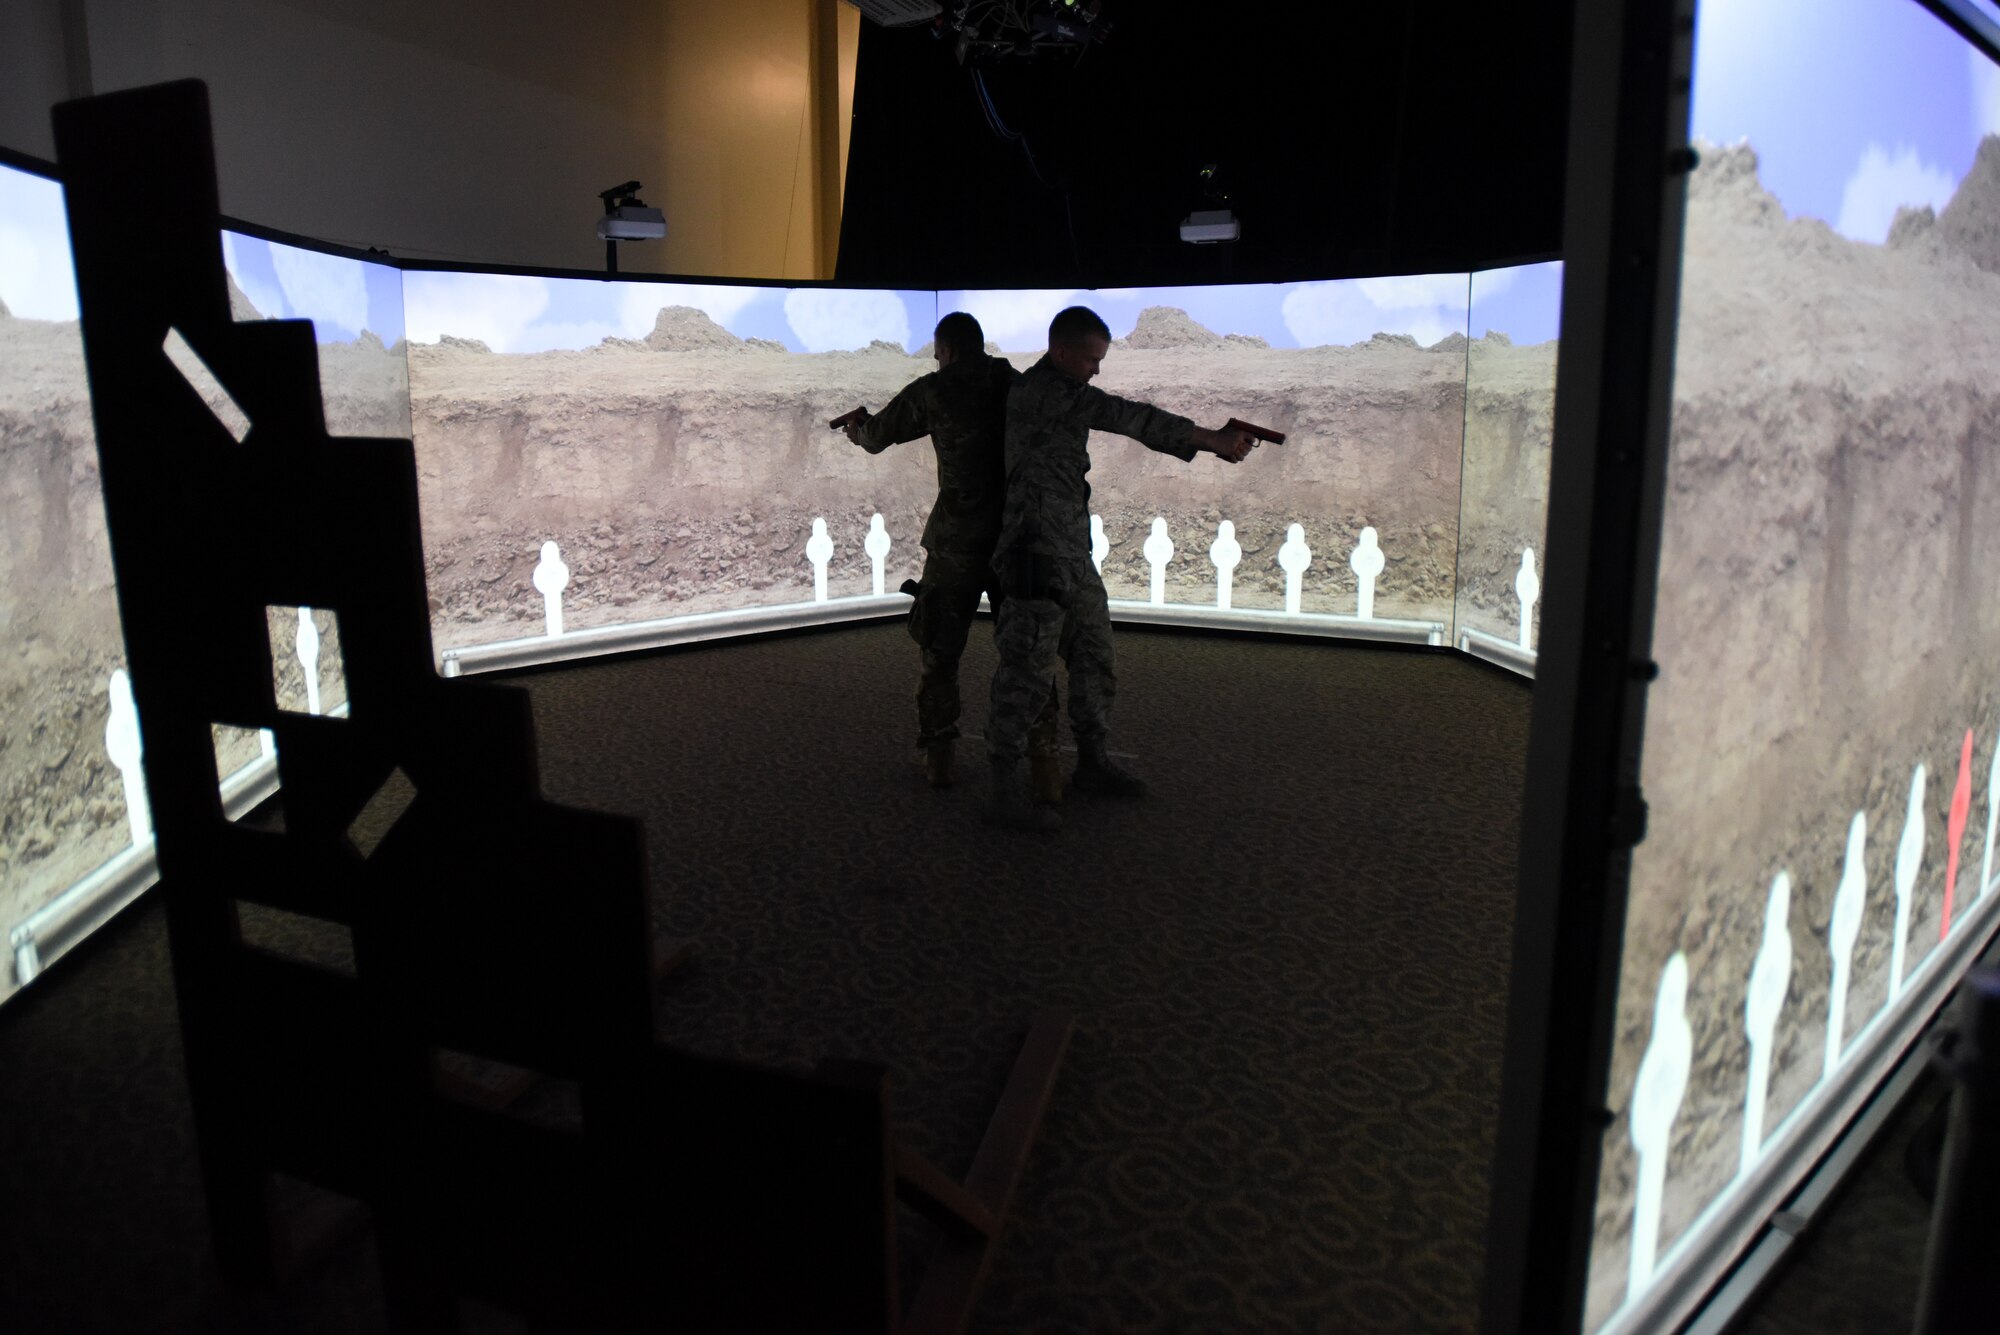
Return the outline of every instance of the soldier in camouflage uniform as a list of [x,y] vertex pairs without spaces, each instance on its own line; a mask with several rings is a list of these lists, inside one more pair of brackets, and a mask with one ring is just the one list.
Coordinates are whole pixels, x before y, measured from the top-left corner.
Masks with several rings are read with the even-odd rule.
[[1051,808],[1031,806],[1017,781],[1018,763],[1038,718],[1052,725],[1054,666],[1059,655],[1069,672],[1069,718],[1080,756],[1072,782],[1081,791],[1132,798],[1144,794],[1144,784],[1109,759],[1106,748],[1115,683],[1107,594],[1089,553],[1088,435],[1092,428],[1133,437],[1150,448],[1188,461],[1204,450],[1235,464],[1257,443],[1241,430],[1206,430],[1183,417],[1090,387],[1109,346],[1109,330],[1089,308],[1071,307],[1059,313],[1050,326],[1048,354],[1020,377],[1008,394],[1005,436],[1006,500],[992,567],[1005,596],[996,616],[999,663],[992,685],[987,736],[995,790],[990,819],[1007,826],[1048,829],[1061,823]]
[[927,554],[921,579],[916,583],[909,631],[921,650],[922,670],[918,692],[918,740],[927,777],[934,787],[949,786],[961,705],[958,684],[959,663],[981,595],[992,582],[990,559],[1000,527],[1005,485],[1002,435],[1007,391],[1020,375],[1008,361],[985,353],[983,331],[974,316],[961,312],[945,315],[933,333],[938,369],[906,385],[879,414],[847,428],[848,436],[872,454],[928,434],[936,451],[940,491],[920,540]]

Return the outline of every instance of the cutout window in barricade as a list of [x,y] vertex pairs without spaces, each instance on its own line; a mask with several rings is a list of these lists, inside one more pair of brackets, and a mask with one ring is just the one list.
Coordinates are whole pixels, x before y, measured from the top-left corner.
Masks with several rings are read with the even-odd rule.
[[338,618],[332,611],[302,607],[272,607],[266,608],[274,696],[281,711],[317,716],[341,713],[348,697]]

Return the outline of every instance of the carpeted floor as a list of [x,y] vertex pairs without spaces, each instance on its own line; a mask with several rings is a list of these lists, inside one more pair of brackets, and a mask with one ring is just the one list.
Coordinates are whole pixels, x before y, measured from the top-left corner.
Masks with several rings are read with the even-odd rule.
[[[693,962],[663,985],[667,1041],[778,1064],[854,1055],[890,1065],[901,1136],[954,1170],[968,1163],[1030,1013],[1052,1005],[1075,1010],[1079,1024],[974,1330],[1225,1332],[1466,1330],[1473,1327],[1497,1097],[1528,693],[1523,683],[1452,657],[1309,643],[1120,631],[1119,751],[1156,784],[1154,796],[1130,805],[1070,799],[1058,835],[996,835],[975,818],[985,785],[977,744],[967,744],[962,787],[932,793],[910,765],[915,653],[898,625],[868,625],[531,674],[549,796],[645,818],[659,932],[694,942]],[[359,1243],[274,1299],[227,1299],[210,1264],[160,914],[144,902],[0,1012],[0,1211],[6,1331],[380,1330],[379,1276]],[[966,661],[968,731],[979,731],[993,658],[980,632]],[[549,943],[561,948],[562,886],[550,886]]]

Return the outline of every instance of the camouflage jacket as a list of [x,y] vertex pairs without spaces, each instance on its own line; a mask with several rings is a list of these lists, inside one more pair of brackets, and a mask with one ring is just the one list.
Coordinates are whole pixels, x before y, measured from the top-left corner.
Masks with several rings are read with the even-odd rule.
[[939,493],[920,540],[925,549],[971,553],[984,562],[999,530],[1004,497],[1003,426],[1008,390],[1021,374],[1004,359],[984,355],[955,361],[910,383],[859,429],[860,444],[871,454],[929,434],[937,458]]
[[998,551],[1074,557],[1089,555],[1089,432],[1094,429],[1135,438],[1151,449],[1191,461],[1196,453],[1192,436],[1196,424],[1184,417],[1102,391],[1063,373],[1046,356],[1018,378],[1008,396],[1005,440],[1006,502]]

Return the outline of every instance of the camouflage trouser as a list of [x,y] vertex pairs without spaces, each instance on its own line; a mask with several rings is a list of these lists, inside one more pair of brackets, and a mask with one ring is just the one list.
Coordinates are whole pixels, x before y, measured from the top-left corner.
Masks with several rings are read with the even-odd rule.
[[1053,752],[1056,720],[1055,663],[1059,656],[1068,670],[1071,731],[1080,745],[1107,736],[1116,686],[1107,597],[1103,583],[1089,558],[1040,557],[1018,571],[1003,569],[1002,580],[1007,595],[999,611],[995,640],[1000,662],[993,679],[987,737],[990,757],[1000,761],[1017,761],[1024,751]]
[[958,737],[961,702],[958,682],[959,666],[981,596],[993,578],[982,555],[929,550],[910,616],[909,633],[921,650],[922,670],[917,696],[919,746]]

